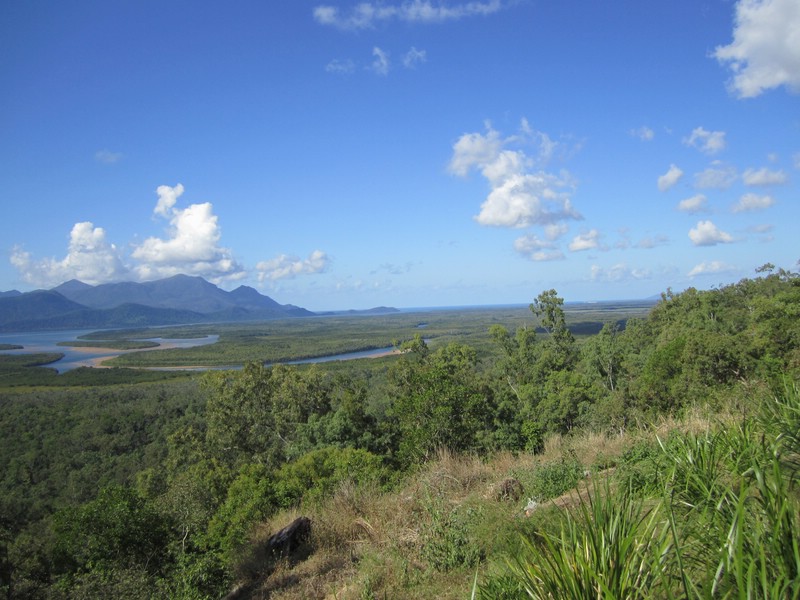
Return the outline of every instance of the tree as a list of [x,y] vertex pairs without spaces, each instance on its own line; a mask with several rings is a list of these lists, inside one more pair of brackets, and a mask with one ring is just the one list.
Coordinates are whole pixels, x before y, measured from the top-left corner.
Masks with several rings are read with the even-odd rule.
[[566,317],[563,309],[564,299],[558,296],[555,289],[550,289],[539,294],[530,306],[530,310],[539,318],[540,325],[549,335],[548,343],[544,349],[539,359],[541,364],[539,368],[547,371],[568,369],[573,367],[576,359],[575,339],[566,324]]
[[623,357],[623,349],[619,340],[620,330],[617,323],[605,323],[600,332],[586,341],[581,348],[584,362],[588,367],[589,372],[600,377],[604,386],[612,393],[617,389],[617,381],[621,374],[621,368]]
[[204,385],[211,392],[206,409],[208,428],[206,438],[212,451],[229,464],[238,465],[251,462],[261,462],[274,466],[286,461],[295,451],[294,445],[299,427],[306,422],[312,414],[324,414],[330,411],[331,384],[314,367],[301,371],[291,366],[279,365],[267,367],[257,363],[248,363],[243,370],[236,372],[210,372],[203,378]]
[[401,437],[399,452],[402,461],[407,464],[426,461],[437,448],[447,448],[456,451],[473,451],[481,446],[481,437],[489,420],[490,411],[485,394],[481,393],[475,372],[477,357],[475,349],[462,344],[452,343],[430,354],[425,346],[417,345],[415,350],[395,367],[390,376],[394,384],[396,396],[393,405],[393,414],[397,421]]
[[253,525],[268,516],[276,508],[274,486],[271,475],[263,464],[249,464],[242,467],[228,489],[226,499],[209,522],[208,529],[209,542],[222,550],[223,556],[230,560],[237,549],[249,541],[249,534]]
[[111,486],[101,490],[95,499],[75,509],[63,509],[54,516],[54,527],[56,538],[56,563],[62,572],[99,571],[137,567],[156,573],[163,565],[169,534],[169,522],[147,501],[130,488],[118,486]]

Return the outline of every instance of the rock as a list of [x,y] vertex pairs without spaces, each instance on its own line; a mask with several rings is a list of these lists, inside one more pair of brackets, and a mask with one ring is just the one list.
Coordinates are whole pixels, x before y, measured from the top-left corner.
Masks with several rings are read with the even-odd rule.
[[271,536],[266,544],[266,550],[268,554],[288,555],[302,543],[307,537],[311,530],[311,520],[306,517],[299,517],[288,525]]

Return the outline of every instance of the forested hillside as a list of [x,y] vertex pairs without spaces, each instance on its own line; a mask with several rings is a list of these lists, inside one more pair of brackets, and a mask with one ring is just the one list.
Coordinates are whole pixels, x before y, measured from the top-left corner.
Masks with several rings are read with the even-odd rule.
[[[758,277],[708,291],[667,291],[646,318],[606,324],[596,336],[576,337],[566,322],[563,300],[554,289],[542,292],[531,303],[530,324],[512,329],[498,322],[486,332],[494,349],[487,353],[460,341],[441,344],[418,337],[401,343],[403,353],[368,369],[248,365],[243,369],[120,386],[2,389],[0,406],[0,589],[10,598],[221,598],[234,589],[233,597],[271,598],[648,597],[796,597],[800,592],[797,468],[800,464],[800,276],[765,264]],[[271,534],[300,515],[311,516],[310,532],[281,557],[264,549]]]

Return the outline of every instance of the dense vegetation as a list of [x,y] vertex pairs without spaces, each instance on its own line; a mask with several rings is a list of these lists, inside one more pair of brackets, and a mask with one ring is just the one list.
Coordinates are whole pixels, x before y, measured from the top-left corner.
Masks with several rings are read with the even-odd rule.
[[[237,585],[239,597],[481,597],[486,598],[609,597],[798,597],[800,576],[797,468],[800,464],[800,318],[800,277],[765,265],[759,277],[709,291],[667,292],[647,316],[620,323],[614,314],[594,335],[579,335],[555,290],[543,291],[531,304],[527,320],[482,323],[482,330],[453,335],[432,320],[416,331],[405,324],[391,334],[404,353],[381,360],[301,367],[250,361],[241,371],[216,371],[132,384],[5,387],[0,402],[0,589],[13,598],[219,598]],[[288,557],[264,554],[265,539],[300,513],[312,515],[312,535]]]

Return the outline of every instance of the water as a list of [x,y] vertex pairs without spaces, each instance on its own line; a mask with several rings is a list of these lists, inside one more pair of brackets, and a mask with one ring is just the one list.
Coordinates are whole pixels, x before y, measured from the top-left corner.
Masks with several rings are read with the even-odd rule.
[[[89,367],[96,366],[103,360],[138,350],[121,350],[97,348],[81,348],[56,345],[60,342],[78,341],[81,336],[98,330],[91,329],[49,332],[13,333],[0,334],[0,344],[13,344],[23,346],[23,349],[13,350],[2,350],[0,353],[17,354],[52,353],[59,353],[64,355],[62,359],[45,366],[56,369],[60,373],[83,366]],[[144,341],[152,341],[160,344],[159,348],[151,349],[178,348],[189,348],[214,343],[218,340],[219,335],[212,335],[201,338],[185,339],[157,338],[149,338]],[[97,341],[99,346],[103,342]]]
[[[95,332],[94,329],[50,332],[12,333],[0,334],[0,344],[13,344],[23,346],[23,349],[11,350],[1,350],[0,354],[6,353],[12,354],[57,353],[65,355],[61,360],[44,366],[55,369],[61,373],[80,367],[96,367],[104,360],[126,353],[142,350],[121,350],[97,348],[80,348],[56,345],[60,342],[67,342],[79,340],[80,336]],[[391,353],[395,348],[390,346],[382,348],[287,361],[283,364],[307,364],[375,357]],[[161,338],[155,337],[146,339],[160,344],[159,348],[147,349],[152,350],[168,348],[188,348],[215,343],[220,335],[210,335],[202,338],[184,339]],[[242,366],[215,367],[215,368],[230,369],[238,369]],[[193,370],[207,370],[209,367],[199,367]],[[162,369],[171,370],[170,366]],[[103,343],[97,340],[98,346]]]
[[338,354],[288,361],[282,364],[307,364],[327,362],[341,360],[349,360],[363,358],[371,358],[392,353],[395,349],[393,345],[389,347]]

